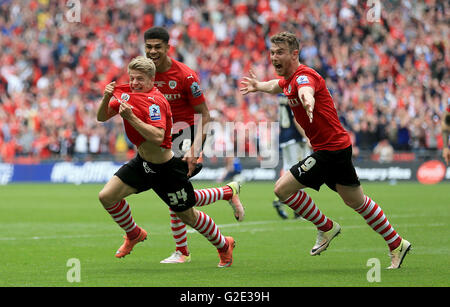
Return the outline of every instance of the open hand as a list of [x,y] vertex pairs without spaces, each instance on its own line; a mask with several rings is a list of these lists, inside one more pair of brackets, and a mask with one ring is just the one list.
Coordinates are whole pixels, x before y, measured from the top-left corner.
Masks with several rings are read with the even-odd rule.
[[248,94],[248,93],[257,91],[257,85],[258,81],[256,78],[256,76],[252,70],[249,71],[250,77],[243,77],[243,79],[240,83],[244,86],[240,88],[240,92],[244,95]]

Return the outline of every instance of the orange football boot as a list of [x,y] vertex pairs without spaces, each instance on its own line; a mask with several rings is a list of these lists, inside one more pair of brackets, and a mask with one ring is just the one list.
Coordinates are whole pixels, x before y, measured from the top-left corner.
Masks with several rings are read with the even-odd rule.
[[231,266],[233,261],[232,254],[233,254],[233,250],[236,244],[234,239],[231,237],[225,237],[225,239],[228,243],[229,247],[228,248],[225,252],[219,252],[220,261],[218,265],[218,267],[222,268]]
[[125,241],[124,242],[119,248],[117,251],[115,255],[116,258],[122,258],[131,253],[131,252],[136,244],[143,241],[147,239],[147,232],[143,229],[141,227],[141,230],[139,234],[136,238],[131,240],[126,236],[124,236]]

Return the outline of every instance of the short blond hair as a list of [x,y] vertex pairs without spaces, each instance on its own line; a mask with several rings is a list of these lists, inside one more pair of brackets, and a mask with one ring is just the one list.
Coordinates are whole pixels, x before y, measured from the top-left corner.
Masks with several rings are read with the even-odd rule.
[[128,72],[130,72],[130,70],[136,70],[141,72],[152,78],[155,76],[156,68],[154,62],[150,59],[146,57],[142,56],[137,56],[131,60],[128,66]]
[[299,43],[295,35],[295,34],[288,32],[280,32],[280,33],[273,35],[270,39],[271,43],[275,44],[279,44],[286,43],[288,46],[290,52],[294,51],[295,50],[299,50]]

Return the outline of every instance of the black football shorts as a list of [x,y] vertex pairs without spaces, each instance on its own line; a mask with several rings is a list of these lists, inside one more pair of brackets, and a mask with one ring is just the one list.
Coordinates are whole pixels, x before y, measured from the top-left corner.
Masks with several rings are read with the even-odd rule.
[[303,160],[291,167],[290,171],[293,175],[301,184],[319,191],[321,185],[325,183],[330,188],[336,192],[336,184],[340,184],[346,186],[360,186],[360,181],[359,180],[352,162],[352,145],[342,150],[332,151],[320,150],[313,153]]
[[178,212],[191,208],[195,205],[195,195],[193,187],[187,176],[188,170],[187,163],[180,158],[174,157],[166,163],[160,164],[155,164],[145,161],[138,155],[120,168],[115,174],[126,184],[137,189],[137,193],[153,189],[157,194],[173,211]]

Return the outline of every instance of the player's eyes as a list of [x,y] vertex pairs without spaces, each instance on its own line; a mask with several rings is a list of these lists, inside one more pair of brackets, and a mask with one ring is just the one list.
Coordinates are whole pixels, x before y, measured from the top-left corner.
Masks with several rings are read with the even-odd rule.
[[159,50],[162,48],[160,45],[155,46],[149,45],[147,45],[146,48],[150,50],[152,49]]

